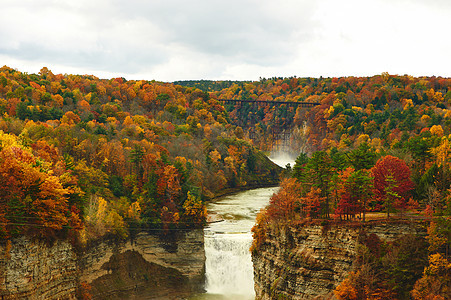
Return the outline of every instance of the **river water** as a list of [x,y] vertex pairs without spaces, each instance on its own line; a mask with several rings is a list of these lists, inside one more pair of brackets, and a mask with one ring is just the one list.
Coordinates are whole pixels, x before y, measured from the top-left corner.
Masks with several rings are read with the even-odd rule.
[[[204,230],[206,262],[206,281],[205,285],[206,293],[194,296],[192,299],[214,300],[219,299],[250,300],[255,298],[253,275],[253,267],[249,249],[252,242],[251,229],[255,223],[257,213],[268,204],[271,197],[278,189],[278,187],[269,187],[250,190],[223,197],[217,201],[208,204],[207,208],[208,212],[220,215],[224,221],[210,223]],[[285,156],[277,156],[271,158],[274,162],[283,167],[288,163],[293,164],[295,159]]]

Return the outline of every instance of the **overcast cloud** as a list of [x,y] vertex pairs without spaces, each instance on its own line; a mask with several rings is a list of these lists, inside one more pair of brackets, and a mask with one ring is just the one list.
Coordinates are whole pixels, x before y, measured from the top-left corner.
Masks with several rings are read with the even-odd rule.
[[382,73],[451,77],[451,1],[445,0],[316,0],[146,0],[0,0],[0,64],[35,74],[45,65],[55,73],[93,74],[102,78],[123,76],[129,79],[142,79],[168,81],[188,79],[208,79],[257,80],[261,77],[284,76],[369,76]]

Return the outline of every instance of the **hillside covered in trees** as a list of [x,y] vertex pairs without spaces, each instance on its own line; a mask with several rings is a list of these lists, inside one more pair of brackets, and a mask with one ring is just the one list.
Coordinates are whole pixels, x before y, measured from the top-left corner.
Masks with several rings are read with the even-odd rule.
[[244,103],[239,106],[227,105],[231,122],[244,128],[246,135],[251,136],[258,147],[269,151],[275,140],[273,133],[277,134],[285,130],[291,130],[291,145],[297,151],[301,148],[304,153],[334,147],[344,149],[369,138],[369,142],[378,149],[382,147],[398,149],[410,138],[435,125],[441,126],[445,134],[449,134],[450,116],[451,80],[447,78],[433,77],[416,78],[408,75],[401,76],[385,74],[369,77],[317,78],[264,78],[259,81],[234,83],[219,91],[215,91],[216,82],[203,81],[199,88],[209,92],[212,99],[234,99],[317,102],[321,105],[314,108],[309,108],[265,105],[257,106],[250,103]]
[[[338,299],[377,299],[412,296],[416,299],[446,299],[450,292],[451,197],[450,193],[451,79],[436,77],[421,78],[384,74],[368,77],[324,78],[270,78],[255,82],[187,81],[175,84],[150,81],[128,81],[124,78],[102,79],[87,75],[54,74],[46,68],[35,74],[28,74],[3,66],[0,71],[0,181],[3,187],[0,193],[0,235],[5,238],[26,234],[47,238],[62,236],[85,241],[109,234],[125,237],[138,228],[165,232],[172,229],[202,227],[205,221],[205,201],[227,190],[278,183],[280,170],[257,149],[270,151],[281,132],[289,132],[291,147],[298,157],[289,177],[282,181],[279,193],[273,196],[268,208],[260,213],[254,231],[254,252],[265,241],[265,226],[300,226],[310,221],[326,225],[336,222],[355,223],[367,221],[376,215],[395,220],[419,220],[428,222],[428,237],[418,240],[403,240],[389,245],[370,238],[362,242],[360,268],[366,272],[355,272],[335,291]],[[315,102],[319,104],[313,108],[244,104],[223,106],[218,99],[242,99]]]
[[168,83],[141,81],[127,81],[123,78],[104,80],[91,76],[54,74],[45,67],[37,74],[28,74],[4,66],[0,71],[0,180],[2,187],[0,199],[0,234],[4,239],[27,233],[47,238],[65,235],[74,239],[78,234],[84,241],[108,234],[125,237],[136,229],[146,229],[166,232],[171,229],[201,227],[205,221],[205,201],[229,189],[278,184],[280,168],[273,164],[244,138],[242,130],[232,125],[224,108],[206,93],[194,88],[187,88]]
[[[332,225],[357,226],[361,222],[427,222],[427,234],[426,238],[407,236],[391,243],[383,243],[375,236],[363,237],[360,241],[356,270],[334,291],[337,299],[444,299],[451,297],[451,146],[451,79],[441,78],[419,78],[382,74],[371,78],[287,79],[269,80],[254,84],[255,89],[243,87],[238,94],[244,90],[252,97],[268,97],[274,99],[287,95],[294,101],[317,101],[320,105],[309,110],[298,109],[289,121],[297,123],[297,119],[305,121],[302,136],[305,144],[293,167],[291,177],[282,181],[280,191],[273,196],[268,207],[259,214],[256,225],[253,229],[254,237],[253,251],[257,251],[266,240],[266,231],[269,226],[299,226],[310,223],[322,224],[325,228]],[[265,119],[273,118],[266,114],[261,123],[264,129]],[[281,126],[289,126],[286,121]]]

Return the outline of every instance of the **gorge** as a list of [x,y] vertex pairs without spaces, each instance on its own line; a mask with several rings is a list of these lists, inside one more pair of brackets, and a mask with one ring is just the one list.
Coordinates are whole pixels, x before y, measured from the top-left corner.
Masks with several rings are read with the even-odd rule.
[[[251,82],[202,82],[203,89],[163,82],[128,80],[124,78],[101,79],[88,75],[54,74],[44,67],[39,74],[29,74],[4,66],[0,71],[0,257],[0,296],[4,299],[22,298],[51,299],[89,298],[104,299],[115,297],[167,299],[225,297],[230,291],[245,298],[306,298],[329,295],[338,284],[347,283],[361,293],[355,299],[370,298],[381,291],[405,300],[416,291],[415,300],[433,296],[449,298],[447,290],[426,289],[434,283],[447,288],[450,278],[447,272],[430,276],[423,271],[437,263],[449,272],[450,227],[451,80],[444,78],[422,78],[384,74],[368,77],[322,78],[274,78]],[[272,205],[256,218],[266,224],[254,238],[253,263],[248,251],[255,214],[264,203],[250,209],[239,206],[233,208],[228,197],[219,200],[219,196],[242,190],[278,185],[280,192],[269,202],[270,192],[264,198]],[[369,294],[360,277],[351,282],[346,274],[357,265],[363,232],[377,239],[387,259],[376,257],[377,283]],[[398,236],[424,236],[428,224],[428,233],[421,243],[418,267],[413,271],[400,264],[396,270],[390,269],[390,260],[401,259],[393,246]],[[285,148],[284,142],[299,156],[285,171],[273,164],[262,151]],[[208,203],[224,220],[205,228]],[[236,194],[241,205],[252,199],[254,190]],[[247,221],[246,229],[230,229],[228,223]],[[365,220],[366,213],[379,214],[379,222]],[[315,103],[314,107],[296,107],[290,103]],[[244,276],[233,273],[246,265]],[[230,282],[239,277],[240,289]],[[222,106],[223,99],[235,100]],[[389,222],[398,213],[401,218]],[[421,219],[430,223],[419,225]]]
[[[5,299],[27,298],[46,299],[71,299],[82,298],[87,295],[95,299],[108,299],[112,297],[124,299],[177,299],[189,297],[189,299],[217,299],[217,297],[231,297],[227,299],[254,299],[253,267],[249,250],[252,240],[251,229],[255,222],[255,217],[259,210],[268,204],[270,197],[279,188],[269,187],[244,191],[221,197],[209,204],[208,211],[217,215],[221,221],[211,223],[204,229],[170,232],[164,236],[150,232],[141,231],[124,240],[106,238],[95,241],[80,249],[75,249],[69,242],[59,241],[51,244],[23,237],[12,240],[11,244],[1,247],[1,272],[0,295]],[[283,165],[290,162],[284,157],[274,160]]]
[[208,206],[209,211],[220,214],[224,221],[212,223],[204,230],[193,230],[176,234],[169,238],[163,239],[156,235],[140,232],[132,239],[121,241],[107,239],[93,243],[81,251],[77,251],[67,242],[57,241],[52,246],[23,237],[12,241],[11,245],[2,247],[0,264],[2,277],[0,284],[3,299],[31,298],[40,299],[80,299],[85,292],[95,299],[109,299],[116,296],[125,299],[272,299],[279,297],[290,299],[308,299],[331,296],[332,291],[347,275],[355,261],[358,242],[362,234],[375,234],[383,241],[390,242],[403,235],[425,236],[426,232],[425,223],[368,223],[360,226],[336,225],[309,225],[298,227],[271,227],[266,240],[257,252],[250,253],[249,248],[252,240],[250,229],[254,223],[256,213],[268,203],[270,197],[278,187],[251,190],[224,197]]

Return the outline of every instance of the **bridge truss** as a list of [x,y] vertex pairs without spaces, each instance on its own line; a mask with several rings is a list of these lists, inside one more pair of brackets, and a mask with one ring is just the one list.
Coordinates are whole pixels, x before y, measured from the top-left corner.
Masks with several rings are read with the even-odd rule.
[[[228,110],[235,109],[237,113],[236,125],[242,127],[247,133],[249,138],[255,141],[261,139],[267,139],[272,141],[272,150],[285,150],[290,147],[291,143],[292,130],[295,125],[292,121],[293,113],[298,108],[308,109],[320,105],[320,103],[314,102],[273,101],[256,100],[246,99],[215,99],[218,101],[223,103]],[[272,107],[273,111],[272,125],[267,127],[265,137],[256,134],[256,130],[255,125],[261,121],[263,116],[258,112]],[[276,110],[281,110],[286,112],[291,111],[287,116],[291,114],[291,118],[284,121],[292,124],[287,128],[280,123],[281,119]],[[300,128],[303,124],[297,124]]]
[[217,99],[217,101],[222,102],[225,104],[230,104],[235,105],[239,104],[248,103],[261,106],[262,105],[269,105],[273,106],[276,105],[284,105],[298,107],[298,106],[305,107],[313,107],[320,104],[321,103],[313,102],[305,102],[283,101],[275,101],[271,100],[269,101],[261,100],[239,99],[240,100],[234,99]]

